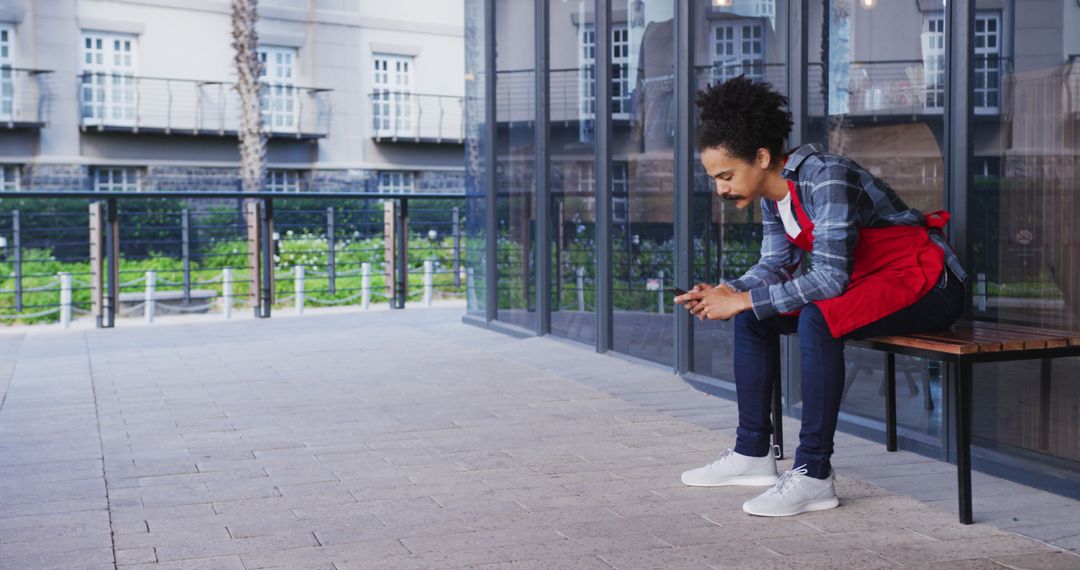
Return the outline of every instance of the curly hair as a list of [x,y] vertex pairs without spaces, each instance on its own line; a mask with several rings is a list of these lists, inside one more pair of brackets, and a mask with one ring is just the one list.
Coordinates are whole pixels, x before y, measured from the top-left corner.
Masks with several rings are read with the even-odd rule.
[[759,148],[766,148],[774,158],[781,156],[785,141],[790,133],[793,124],[790,112],[783,108],[788,105],[788,98],[774,91],[769,83],[755,82],[742,75],[722,83],[711,85],[697,94],[697,105],[700,109],[701,122],[698,130],[697,141],[699,150],[715,147],[721,147],[734,156],[747,161],[753,161]]

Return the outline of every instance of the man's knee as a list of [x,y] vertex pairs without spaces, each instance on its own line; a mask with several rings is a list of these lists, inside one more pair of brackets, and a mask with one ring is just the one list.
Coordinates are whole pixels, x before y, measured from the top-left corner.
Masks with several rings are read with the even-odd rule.
[[810,303],[802,308],[799,315],[798,330],[801,337],[804,334],[824,334],[830,337],[832,336],[823,313],[817,305]]
[[745,311],[738,314],[734,319],[734,327],[736,334],[741,335],[761,336],[766,332],[766,328],[752,311]]

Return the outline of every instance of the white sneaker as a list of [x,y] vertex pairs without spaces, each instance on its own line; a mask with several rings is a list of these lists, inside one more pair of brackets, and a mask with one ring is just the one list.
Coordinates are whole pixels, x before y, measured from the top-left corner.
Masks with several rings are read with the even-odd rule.
[[805,512],[832,509],[839,505],[834,486],[835,477],[832,471],[826,479],[818,479],[807,476],[807,471],[804,465],[795,469],[787,471],[780,476],[773,488],[766,491],[757,497],[744,503],[743,510],[750,515],[775,517],[792,516]]
[[763,457],[754,457],[742,455],[729,448],[721,452],[717,460],[703,467],[686,471],[682,474],[681,479],[684,484],[690,486],[705,486],[703,487],[740,485],[751,486],[765,486],[774,485],[777,480],[776,459],[770,454]]

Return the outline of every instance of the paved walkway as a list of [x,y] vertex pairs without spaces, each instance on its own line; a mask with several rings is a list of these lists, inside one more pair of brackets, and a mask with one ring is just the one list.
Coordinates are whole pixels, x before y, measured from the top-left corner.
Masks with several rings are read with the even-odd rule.
[[[958,525],[953,511],[953,467],[907,453],[888,454],[877,444],[842,435],[837,460],[842,508],[785,519],[759,519],[741,514],[740,504],[757,491],[743,488],[695,489],[681,486],[678,473],[713,458],[718,449],[732,444],[736,413],[733,402],[703,396],[664,370],[602,355],[554,338],[519,340],[460,323],[460,310],[429,309],[229,322],[186,319],[146,327],[124,321],[116,330],[0,332],[0,392],[7,391],[0,413],[0,568],[396,569],[457,568],[517,569],[862,568],[1080,568],[1080,504],[982,475],[976,478],[976,518],[992,524]],[[1006,526],[1052,544],[999,529]]]

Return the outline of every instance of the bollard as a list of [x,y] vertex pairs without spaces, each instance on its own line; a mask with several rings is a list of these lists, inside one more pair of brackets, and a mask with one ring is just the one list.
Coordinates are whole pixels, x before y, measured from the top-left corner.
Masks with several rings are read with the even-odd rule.
[[153,323],[155,314],[155,302],[154,298],[156,279],[155,271],[147,271],[145,280],[146,284],[145,293],[145,297],[144,314],[146,323]]
[[978,273],[973,295],[976,305],[977,310],[981,312],[985,312],[987,303],[987,287],[985,273]]
[[367,262],[361,264],[361,272],[362,280],[361,284],[362,300],[362,306],[365,311],[369,310],[371,295],[371,285],[370,280],[371,264]]
[[467,301],[469,308],[478,309],[478,301],[476,295],[474,273],[474,268],[468,267],[466,271],[466,279]]
[[664,272],[660,270],[658,277],[659,286],[658,295],[658,310],[659,314],[665,314],[664,299]]
[[304,267],[300,265],[294,266],[295,282],[294,290],[295,298],[295,310],[297,315],[302,315],[304,310]]
[[424,262],[424,275],[423,279],[424,293],[424,304],[429,307],[432,306],[433,298],[433,267],[434,263],[431,259]]
[[585,311],[584,282],[585,267],[579,267],[577,270],[577,287],[578,309],[581,313]]
[[60,289],[60,317],[63,328],[69,328],[72,320],[72,279],[70,273],[64,272],[59,273],[61,291]]
[[231,319],[233,305],[232,296],[232,269],[227,267],[223,269],[222,282],[223,304],[224,302],[223,312],[226,319]]

